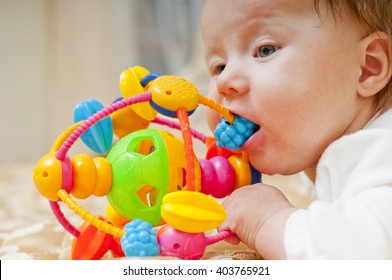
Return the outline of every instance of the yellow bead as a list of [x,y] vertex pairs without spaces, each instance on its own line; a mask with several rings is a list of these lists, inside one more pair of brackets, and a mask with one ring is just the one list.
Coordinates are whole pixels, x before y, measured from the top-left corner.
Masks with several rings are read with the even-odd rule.
[[140,81],[147,75],[150,73],[147,69],[141,66],[134,66],[133,69]]
[[94,195],[99,197],[102,196],[107,195],[107,194],[110,190],[112,183],[112,173],[111,166],[109,162],[106,158],[102,157],[97,157],[93,159],[93,160],[95,164],[97,177],[96,176],[96,181],[95,188],[93,192]]
[[36,165],[33,172],[33,179],[36,187],[41,195],[48,199],[52,201],[58,201],[57,191],[62,188],[62,162],[56,158],[56,152],[50,152],[41,158]]
[[113,225],[117,227],[121,227],[123,226],[131,220],[127,218],[126,218],[116,211],[114,209],[109,203],[106,208],[106,217],[109,222]]
[[151,122],[143,118],[136,114],[134,110],[130,107],[126,107],[113,113],[111,116],[113,126],[114,134],[120,138],[121,138],[135,131],[147,128]]
[[152,99],[154,103],[163,108],[170,111],[175,112],[180,108],[183,107],[189,112],[195,110],[199,104],[199,95],[198,91],[194,85],[186,80],[182,78],[175,76],[161,76],[151,82],[151,84],[148,89],[152,94]]
[[[138,66],[138,67],[129,68],[129,69],[122,72],[120,76],[120,89],[122,94],[124,98],[135,96],[146,91],[140,83],[141,78],[139,77],[145,74],[146,75],[150,72],[142,67]],[[156,117],[157,113],[151,106],[148,102],[143,102],[141,103],[135,104],[131,106],[136,113],[141,117],[147,120],[151,121]]]
[[[169,192],[177,191],[185,186],[186,167],[185,150],[183,141],[170,133],[166,131],[162,130],[157,130],[162,136],[165,142],[169,161]],[[196,155],[194,155],[195,175],[195,191],[200,191],[201,187],[201,170]]]
[[184,186],[183,183],[183,171],[186,166],[184,145],[182,140],[176,137],[167,131],[161,130],[157,130],[162,136],[165,142],[166,147],[168,156],[169,164],[169,192],[176,191]]
[[251,172],[250,167],[248,162],[244,160],[241,156],[237,155],[231,155],[228,160],[232,166],[234,170],[235,174],[235,189],[239,188],[243,186],[250,185],[251,183]]
[[73,176],[73,182],[72,193],[75,198],[84,199],[90,196],[93,192],[95,188],[96,181],[97,175],[96,167],[94,161],[88,155],[84,154],[79,154],[71,159]]

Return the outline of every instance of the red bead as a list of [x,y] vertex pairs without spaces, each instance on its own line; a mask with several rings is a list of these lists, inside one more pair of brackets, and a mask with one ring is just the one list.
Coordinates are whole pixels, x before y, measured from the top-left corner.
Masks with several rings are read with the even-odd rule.
[[[71,256],[73,260],[98,260],[102,258],[110,248],[111,245],[114,239],[112,235],[106,233],[85,221],[79,229],[81,233],[78,237],[75,237],[72,243],[72,247]],[[99,219],[104,220],[102,217],[98,217]]]
[[223,156],[224,158],[228,158],[235,153],[225,148],[216,146],[216,140],[209,144],[206,154],[206,158],[207,160],[211,159],[216,156]]

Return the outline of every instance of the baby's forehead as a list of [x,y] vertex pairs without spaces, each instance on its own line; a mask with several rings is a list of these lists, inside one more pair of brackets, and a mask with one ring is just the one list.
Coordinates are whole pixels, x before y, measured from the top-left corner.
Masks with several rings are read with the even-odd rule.
[[[213,16],[219,14],[223,14],[227,17],[242,17],[245,21],[250,16],[256,16],[254,17],[265,16],[272,13],[302,14],[304,12],[306,13],[310,11],[315,12],[314,0],[244,0],[240,1],[236,0],[205,0],[204,3],[203,16]],[[217,21],[223,18],[216,18]]]
[[297,1],[289,0],[276,0],[272,1],[262,0],[246,0],[242,1],[234,0],[208,0],[205,3],[202,15],[201,24],[203,37],[208,39],[208,35],[215,33],[214,35],[219,34],[241,31],[241,35],[256,29],[265,28],[277,25],[283,27],[292,24],[292,20],[297,22],[298,18],[313,17],[319,22],[319,19],[313,4],[313,0],[301,0]]
[[230,32],[236,30],[241,29],[248,32],[250,28],[258,28],[262,26],[274,25],[278,24],[283,26],[283,22],[287,24],[300,18],[312,17],[319,22],[319,17],[316,11],[312,0],[301,0],[297,1],[289,0],[245,0],[241,1],[235,0],[206,0],[201,19],[201,28],[203,36],[212,31],[220,33]]

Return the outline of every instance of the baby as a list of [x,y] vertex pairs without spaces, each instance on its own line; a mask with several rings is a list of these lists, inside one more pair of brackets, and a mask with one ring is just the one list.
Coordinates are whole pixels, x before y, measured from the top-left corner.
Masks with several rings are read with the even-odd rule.
[[[242,241],[265,258],[282,259],[392,259],[392,122],[391,55],[392,1],[386,0],[206,0],[203,7],[201,27],[205,48],[205,58],[211,77],[209,96],[228,107],[233,114],[240,115],[261,127],[243,146],[253,166],[262,173],[290,175],[303,171],[313,181],[316,195],[308,209],[296,209],[277,188],[262,183],[238,189],[223,202],[228,216],[220,230],[229,229],[237,235],[230,242]],[[209,124],[214,129],[221,118],[212,111],[207,113]]]

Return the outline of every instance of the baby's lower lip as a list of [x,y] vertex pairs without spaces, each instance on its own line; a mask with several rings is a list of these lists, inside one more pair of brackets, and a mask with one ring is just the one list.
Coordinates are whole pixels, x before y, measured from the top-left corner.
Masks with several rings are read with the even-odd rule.
[[255,141],[254,138],[256,138],[259,133],[257,132],[259,132],[261,127],[258,125],[257,125],[254,131],[254,132],[244,144],[242,148],[245,150],[249,149]]

